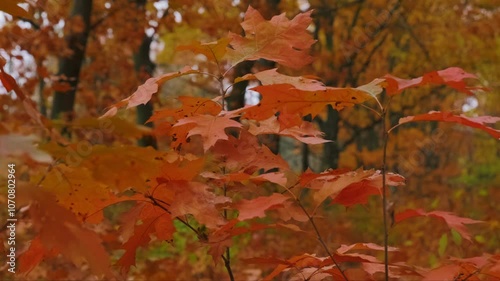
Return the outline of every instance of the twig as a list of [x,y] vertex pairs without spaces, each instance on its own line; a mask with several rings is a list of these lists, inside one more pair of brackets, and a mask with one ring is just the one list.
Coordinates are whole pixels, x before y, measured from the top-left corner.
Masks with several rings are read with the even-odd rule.
[[317,236],[318,241],[319,241],[323,248],[327,253],[330,258],[334,264],[339,270],[345,281],[348,281],[348,278],[340,267],[338,262],[337,262],[324,241],[312,217],[302,204],[297,196],[290,191],[290,189],[285,187],[286,189],[291,195],[308,218],[309,221],[313,227]]
[[388,254],[388,229],[387,206],[387,199],[386,176],[386,170],[387,146],[389,133],[386,128],[386,124],[390,102],[390,98],[387,106],[383,109],[382,114],[382,120],[383,142],[383,155],[382,176],[382,201],[384,232],[384,264],[385,280],[388,281],[389,279]]

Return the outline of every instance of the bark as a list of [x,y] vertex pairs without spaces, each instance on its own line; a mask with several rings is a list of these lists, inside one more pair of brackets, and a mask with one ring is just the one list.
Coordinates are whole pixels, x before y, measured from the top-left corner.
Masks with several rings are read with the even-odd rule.
[[53,98],[51,117],[51,119],[56,119],[63,118],[69,121],[73,118],[73,111],[76,93],[81,69],[83,62],[87,41],[90,29],[90,21],[92,9],[92,0],[74,0],[70,16],[71,20],[79,16],[83,20],[84,28],[79,32],[72,31],[67,35],[66,40],[68,46],[72,53],[67,57],[61,58],[59,65],[59,71],[58,75],[62,82],[67,82],[70,86],[70,90],[66,91],[67,92],[56,91]]

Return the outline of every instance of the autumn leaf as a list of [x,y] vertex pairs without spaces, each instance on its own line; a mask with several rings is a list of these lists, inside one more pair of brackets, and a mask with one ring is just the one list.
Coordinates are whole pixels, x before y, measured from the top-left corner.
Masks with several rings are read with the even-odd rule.
[[265,217],[265,211],[271,208],[282,206],[284,202],[290,198],[279,193],[274,193],[270,196],[263,196],[248,200],[242,200],[234,205],[234,208],[238,210],[239,214],[238,219],[241,220],[245,220],[257,217],[260,218]]
[[455,123],[474,128],[477,128],[486,132],[496,139],[500,139],[500,131],[484,125],[487,124],[493,124],[500,121],[500,117],[487,116],[471,117],[467,117],[463,115],[454,115],[449,112],[445,112],[431,111],[431,112],[414,116],[410,116],[404,117],[399,120],[399,124],[417,121],[439,121],[444,122]]
[[340,110],[368,100],[373,97],[365,91],[354,88],[338,88],[328,87],[321,91],[303,91],[296,88],[289,84],[277,84],[275,85],[261,86],[251,89],[258,92],[262,95],[262,99],[258,105],[244,108],[238,111],[244,112],[244,117],[249,119],[260,120],[264,120],[269,118],[279,112],[283,112],[289,114],[298,114],[303,117],[310,114],[313,118],[321,112],[327,105],[331,105],[335,109]]
[[[169,241],[173,238],[173,234],[175,230],[172,219],[172,216],[163,209],[157,206],[148,203],[139,205],[137,209],[139,212],[132,213],[138,216],[134,218],[129,216],[128,219],[132,219],[133,224],[135,225],[133,234],[122,246],[125,251],[124,255],[116,262],[121,268],[122,273],[125,273],[129,271],[130,267],[135,265],[136,257],[136,252],[138,248],[147,246],[151,240],[151,235],[155,234],[158,239]],[[134,224],[139,220],[143,222],[138,225]]]
[[155,111],[151,117],[148,122],[160,120],[173,123],[180,119],[196,115],[201,115],[205,114],[215,116],[220,113],[222,109],[221,105],[211,99],[199,97],[181,96],[177,98],[182,103],[182,107],[174,109],[169,108],[161,110]]
[[243,81],[256,79],[260,81],[262,85],[285,84],[289,84],[295,87],[296,89],[304,91],[320,91],[326,88],[323,83],[317,80],[312,79],[300,76],[296,77],[284,75],[277,72],[277,68],[266,70],[253,74],[247,74],[242,77],[236,78],[234,82],[237,83]]
[[114,105],[103,115],[100,117],[111,117],[116,114],[118,109],[125,106],[129,109],[137,106],[141,104],[145,104],[151,99],[152,95],[158,91],[159,86],[169,80],[182,76],[195,73],[199,73],[199,71],[187,66],[180,70],[180,71],[164,74],[158,77],[150,78],[134,92],[131,96],[127,98],[122,100]]
[[186,125],[191,125],[187,137],[195,135],[199,135],[202,137],[204,150],[207,151],[211,147],[215,145],[218,140],[227,140],[228,137],[225,131],[226,128],[241,128],[242,124],[233,120],[226,116],[197,115],[195,116],[187,117],[179,120],[172,128],[179,127]]
[[290,170],[288,163],[284,159],[273,153],[271,151],[267,146],[261,145],[256,137],[244,130],[241,130],[239,137],[229,136],[228,140],[222,140],[217,142],[211,151],[218,160],[224,163],[227,173],[238,171],[242,171],[246,173],[252,174],[256,171],[262,169],[265,171],[276,168],[283,170]]
[[468,224],[482,223],[482,221],[475,220],[467,218],[459,217],[450,212],[438,211],[426,212],[421,209],[409,209],[395,215],[395,223],[398,223],[402,221],[413,217],[422,216],[437,218],[441,220],[445,221],[448,227],[455,230],[462,235],[462,237],[470,241],[471,241],[470,235],[465,225]]
[[319,144],[323,143],[330,142],[330,140],[326,140],[321,137],[325,134],[324,133],[314,128],[314,125],[310,122],[302,121],[300,126],[295,126],[291,127],[281,130],[277,117],[273,116],[266,120],[255,122],[250,122],[248,131],[253,135],[270,134],[278,134],[276,135],[291,137],[295,139],[304,143],[311,144]]
[[445,85],[472,96],[474,90],[488,90],[484,87],[471,87],[466,85],[464,79],[477,79],[476,75],[466,72],[462,69],[457,67],[451,67],[446,69],[427,73],[420,77],[412,79],[403,79],[387,74],[384,78],[387,84],[385,88],[389,95],[394,95],[399,94],[404,90],[410,88],[430,84]]
[[309,50],[311,46],[315,41],[307,30],[312,21],[311,16],[311,11],[298,14],[294,19],[290,20],[286,18],[285,13],[274,17],[269,21],[265,20],[258,11],[249,6],[244,20],[241,24],[245,33],[245,37],[234,33],[229,33],[230,44],[231,48],[228,48],[225,58],[230,61],[233,66],[243,61],[250,60],[267,59],[292,68],[298,69],[312,62],[312,58],[309,54]]
[[[381,195],[382,181],[382,175],[379,171],[369,177],[358,182],[353,183],[349,185],[345,188],[340,191],[337,195],[333,197],[332,204],[341,204],[347,207],[357,204],[365,204],[368,202],[368,198],[373,195]],[[400,175],[391,173],[386,173],[386,184],[390,186],[398,186],[405,185],[405,178]]]
[[[19,204],[30,204],[29,214],[38,233],[44,249],[48,251],[54,249],[59,252],[72,261],[75,265],[80,267],[85,264],[89,265],[92,272],[99,276],[103,275],[111,279],[113,275],[110,270],[111,265],[108,254],[102,244],[100,239],[96,233],[83,227],[72,212],[58,204],[53,195],[42,188],[26,185],[18,189],[19,199]],[[35,247],[37,250],[41,247]]]
[[313,196],[316,208],[327,198],[331,196],[335,197],[339,193],[348,186],[354,183],[359,182],[373,175],[376,172],[373,170],[359,170],[340,175],[335,179],[331,181],[322,182],[314,183],[310,184],[310,188],[318,189]]

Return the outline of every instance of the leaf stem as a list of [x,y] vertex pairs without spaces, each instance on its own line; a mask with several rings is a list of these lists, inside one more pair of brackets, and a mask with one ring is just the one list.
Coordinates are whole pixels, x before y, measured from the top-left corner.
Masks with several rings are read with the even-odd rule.
[[305,208],[298,197],[294,194],[291,192],[289,188],[285,187],[286,189],[291,195],[297,203],[301,209],[308,218],[308,219],[312,226],[316,234],[317,238],[321,245],[328,255],[334,264],[338,269],[343,277],[344,281],[348,281],[348,279],[344,272],[340,267],[338,262],[337,262],[325,243],[313,218]]
[[382,111],[382,120],[383,142],[383,161],[381,171],[382,169],[382,201],[383,217],[384,239],[384,265],[385,281],[389,281],[388,252],[388,229],[387,206],[387,193],[386,180],[387,160],[386,162],[387,156],[387,147],[389,132],[386,125],[387,121],[388,112],[390,103],[390,98],[387,105]]

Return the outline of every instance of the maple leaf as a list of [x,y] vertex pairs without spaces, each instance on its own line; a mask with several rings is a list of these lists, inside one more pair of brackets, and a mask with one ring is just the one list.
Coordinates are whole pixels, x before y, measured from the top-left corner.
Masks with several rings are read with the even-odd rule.
[[467,240],[471,241],[470,234],[464,224],[469,224],[482,223],[484,222],[467,218],[459,217],[450,212],[438,211],[425,212],[424,210],[420,209],[409,209],[395,215],[395,223],[398,223],[409,218],[420,216],[424,216],[436,218],[440,219],[446,222],[449,228],[456,230],[461,236]]
[[326,88],[323,83],[317,80],[308,78],[302,76],[296,77],[284,75],[277,72],[277,68],[266,70],[253,74],[247,74],[241,77],[236,78],[234,82],[237,83],[241,81],[256,79],[260,81],[262,85],[285,84],[289,84],[295,87],[296,89],[306,91],[320,91]]
[[241,24],[245,33],[245,37],[230,32],[228,36],[231,48],[228,48],[225,58],[230,61],[233,66],[245,60],[250,60],[267,59],[292,68],[298,69],[312,62],[312,57],[308,54],[311,46],[315,41],[307,30],[312,21],[311,16],[311,11],[299,14],[293,20],[288,20],[284,13],[274,17],[269,21],[265,20],[258,11],[249,6],[244,20]]
[[141,104],[145,104],[151,99],[152,95],[156,93],[160,85],[169,80],[182,76],[195,73],[200,73],[199,71],[187,66],[182,69],[176,72],[167,73],[157,77],[150,78],[135,91],[131,96],[127,98],[122,100],[111,107],[101,118],[106,117],[111,117],[116,114],[118,109],[125,106],[129,109],[137,106]]
[[191,125],[187,137],[195,135],[199,135],[202,137],[204,150],[207,151],[211,147],[215,145],[218,140],[227,140],[228,138],[225,132],[225,128],[241,128],[242,124],[238,122],[233,120],[230,117],[224,116],[198,115],[180,119],[173,127],[180,127],[186,125]]
[[427,73],[420,77],[412,79],[403,79],[387,74],[384,78],[387,84],[385,88],[389,95],[393,95],[400,94],[403,90],[414,87],[429,84],[446,85],[459,91],[473,96],[473,90],[488,90],[484,87],[468,87],[463,80],[468,78],[477,79],[477,77],[473,74],[465,72],[463,69],[456,67],[451,67],[446,69]]
[[282,207],[284,202],[290,198],[279,193],[274,193],[270,196],[263,196],[259,197],[249,200],[242,200],[232,206],[239,211],[238,220],[245,220],[257,217],[260,218],[265,217],[265,211],[269,209],[278,207]]
[[[19,199],[19,204],[30,204],[29,213],[35,227],[38,232],[39,238],[43,244],[43,248],[47,251],[55,250],[71,260],[75,265],[80,267],[87,263],[93,273],[99,276],[105,275],[108,279],[114,277],[110,270],[110,262],[108,255],[96,233],[83,227],[73,213],[59,205],[51,193],[47,192],[43,188],[27,185],[18,189]],[[32,251],[39,251],[43,249],[35,245]],[[38,260],[36,253],[34,257]]]
[[338,88],[328,87],[321,91],[303,91],[296,88],[289,84],[275,84],[277,85],[259,86],[251,89],[258,92],[262,95],[262,99],[259,104],[241,109],[237,112],[244,112],[244,117],[249,119],[260,120],[265,120],[279,112],[283,112],[289,114],[298,114],[303,117],[310,114],[313,118],[322,111],[328,105],[332,105],[333,108],[339,110],[363,102],[373,97],[365,91],[354,88]]
[[291,137],[295,139],[304,143],[311,144],[319,144],[323,143],[330,142],[330,140],[326,140],[321,137],[325,134],[324,133],[314,128],[314,125],[310,122],[304,121],[300,121],[303,123],[299,126],[295,126],[291,127],[281,130],[280,125],[278,121],[276,116],[269,117],[271,118],[256,123],[252,122],[250,123],[248,131],[253,135],[270,134],[274,134]]
[[473,117],[467,117],[463,115],[455,115],[449,112],[432,111],[425,114],[404,117],[399,120],[399,124],[417,121],[438,121],[461,124],[462,125],[474,128],[477,128],[486,132],[496,139],[500,139],[500,130],[496,130],[492,128],[484,125],[487,124],[493,124],[500,121],[500,117],[485,116]]

